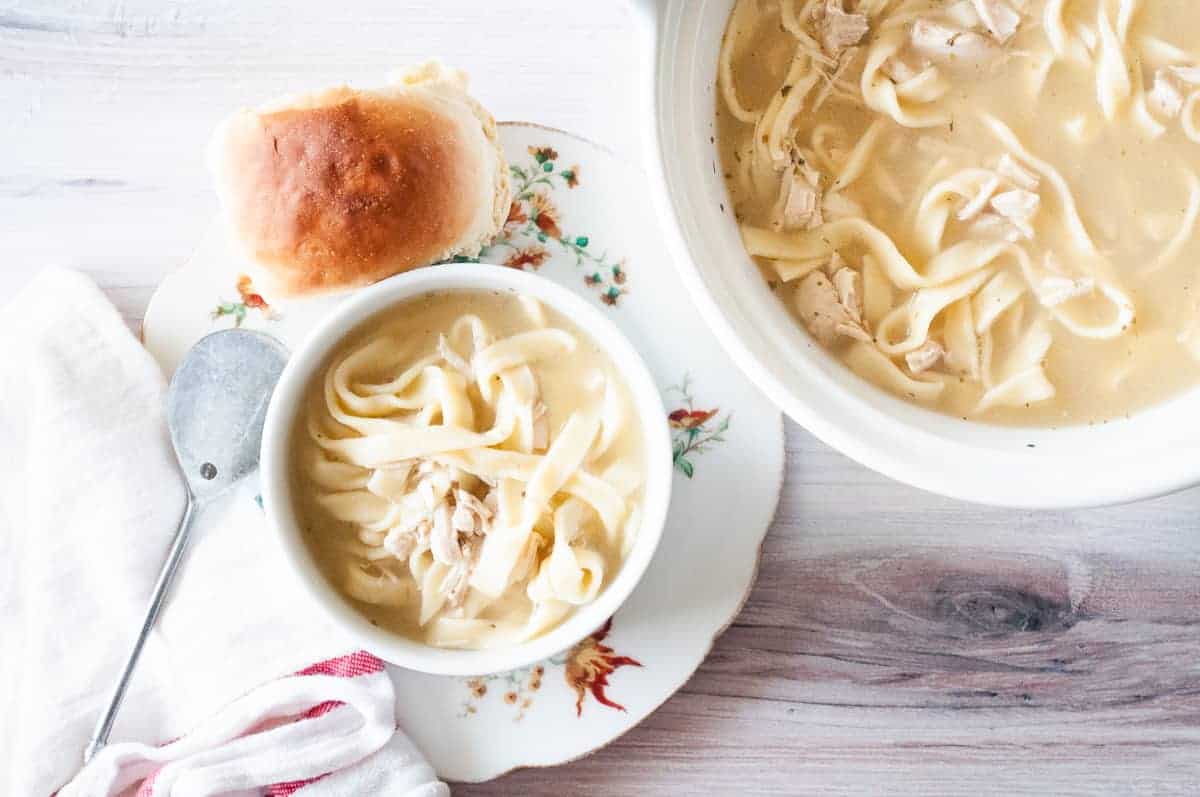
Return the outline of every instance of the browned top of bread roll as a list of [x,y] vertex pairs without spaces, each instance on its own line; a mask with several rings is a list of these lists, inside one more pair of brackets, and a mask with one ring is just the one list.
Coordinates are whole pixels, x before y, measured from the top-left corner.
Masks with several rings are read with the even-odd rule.
[[496,143],[494,120],[465,93],[462,75],[429,65],[405,76],[400,83],[381,90],[363,91],[340,87],[236,115],[223,124],[213,141],[212,163],[228,224],[247,255],[267,272],[275,290],[284,294],[305,294],[363,285],[405,270],[463,254],[473,255],[499,231],[509,204],[507,167]]

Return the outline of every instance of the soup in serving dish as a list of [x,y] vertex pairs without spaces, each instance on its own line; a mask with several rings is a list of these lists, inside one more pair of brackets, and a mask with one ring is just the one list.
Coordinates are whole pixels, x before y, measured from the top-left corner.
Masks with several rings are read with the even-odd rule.
[[441,291],[408,299],[373,317],[349,335],[316,372],[294,430],[292,480],[303,537],[325,578],[374,624],[433,647],[503,648],[542,636],[596,598],[613,580],[638,536],[646,470],[645,443],[628,388],[608,355],[564,316],[532,299],[507,292]]
[[1200,210],[1200,59],[1179,46],[1199,39],[1200,14],[1188,4],[1037,0],[800,0],[775,3],[740,0],[731,13],[719,60],[718,138],[726,181],[746,246],[783,302],[816,340],[861,375],[899,396],[959,417],[1011,424],[1053,426],[1106,420],[1168,398],[1200,381],[1200,315],[1194,294],[1199,247],[1194,234]]

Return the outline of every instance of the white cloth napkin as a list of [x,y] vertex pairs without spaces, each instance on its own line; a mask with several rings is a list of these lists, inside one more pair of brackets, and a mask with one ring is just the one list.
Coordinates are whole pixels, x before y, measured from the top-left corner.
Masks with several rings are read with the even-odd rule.
[[147,795],[253,794],[346,795],[379,794],[432,797],[449,793],[404,735],[395,730],[394,688],[378,660],[358,651],[311,608],[273,548],[250,481],[202,512],[167,608],[148,642],[107,747],[74,781],[88,737],[140,624],[151,589],[182,511],[184,492],[163,423],[163,375],[95,285],[78,273],[51,267],[0,312],[0,652],[0,795],[100,795],[135,792]]

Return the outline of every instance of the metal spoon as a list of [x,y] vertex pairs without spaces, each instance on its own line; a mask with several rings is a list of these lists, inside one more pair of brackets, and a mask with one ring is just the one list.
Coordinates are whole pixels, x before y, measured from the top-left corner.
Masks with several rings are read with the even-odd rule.
[[208,502],[230,489],[258,465],[263,427],[268,403],[287,359],[287,351],[278,341],[264,334],[236,328],[211,334],[197,342],[184,358],[171,380],[166,399],[167,422],[174,449],[187,483],[187,503],[175,537],[153,591],[144,622],[120,676],[84,754],[85,764],[105,745],[144,644],[157,619],[187,543],[192,516]]

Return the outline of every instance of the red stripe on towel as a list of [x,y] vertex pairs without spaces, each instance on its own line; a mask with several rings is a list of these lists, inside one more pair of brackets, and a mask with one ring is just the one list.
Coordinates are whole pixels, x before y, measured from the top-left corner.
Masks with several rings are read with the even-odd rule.
[[380,672],[384,670],[384,663],[380,659],[365,651],[357,652],[315,664],[296,673],[296,675],[313,675],[318,674],[333,675],[343,677],[353,677]]
[[[365,651],[358,651],[347,655],[314,664],[294,674],[298,676],[317,675],[329,675],[346,678],[375,674],[384,671],[384,661]],[[265,794],[269,797],[288,797],[301,788],[317,781],[327,775],[320,775],[309,779],[275,784],[267,787]],[[320,716],[343,704],[339,701],[327,701],[313,707],[301,715],[301,719],[308,719]],[[152,797],[153,783],[161,769],[150,774],[142,783],[136,793],[136,797]]]
[[[318,663],[296,673],[298,675],[314,675],[318,674],[331,675],[347,678],[373,674],[384,671],[384,663],[373,655],[364,651],[359,651],[348,655]],[[321,775],[314,778],[275,784],[267,788],[266,793],[267,797],[289,797],[300,789],[327,776]],[[327,701],[315,706],[304,714],[303,718],[312,718],[320,716],[343,704],[339,701]]]

